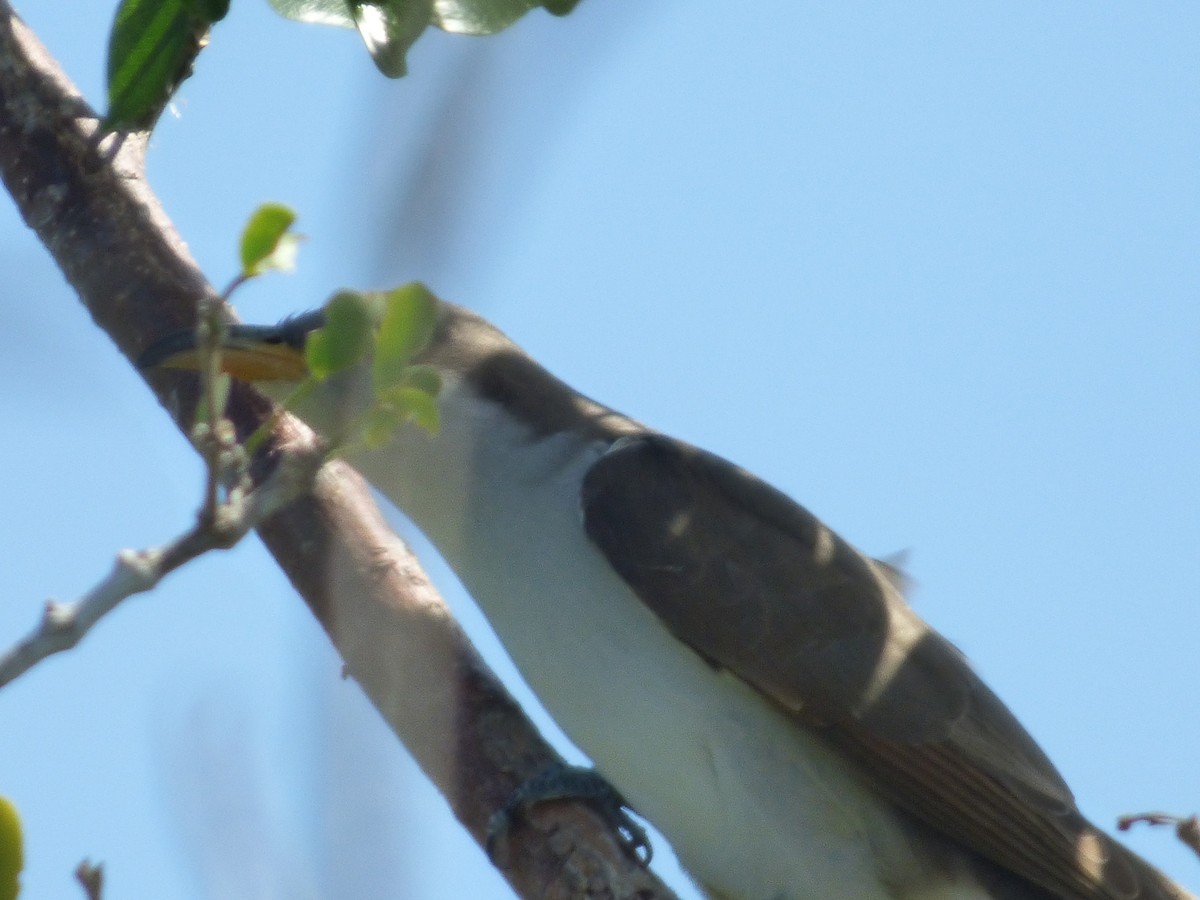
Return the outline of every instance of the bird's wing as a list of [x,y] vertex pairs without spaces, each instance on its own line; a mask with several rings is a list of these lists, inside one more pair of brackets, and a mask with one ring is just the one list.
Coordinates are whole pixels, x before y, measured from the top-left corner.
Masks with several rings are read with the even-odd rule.
[[858,762],[866,776],[901,807],[998,864],[1065,898],[1173,898],[1189,896],[1086,822],[1057,770],[1007,709],[972,671],[961,654],[913,613],[894,586],[893,574],[854,549],[788,497],[746,472],[710,454],[657,434],[623,437],[585,474],[580,503],[589,537],[629,585],[675,635],[704,658],[744,679],[803,726],[812,728]]

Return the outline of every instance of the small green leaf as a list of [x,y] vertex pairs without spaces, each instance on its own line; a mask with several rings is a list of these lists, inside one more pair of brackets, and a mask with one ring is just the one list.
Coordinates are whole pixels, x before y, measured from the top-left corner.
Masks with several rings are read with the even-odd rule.
[[106,130],[134,130],[149,127],[174,90],[190,73],[190,66],[199,50],[200,42],[211,25],[222,18],[228,10],[228,0],[122,0],[115,17],[109,40],[107,74],[109,107],[103,123]]
[[447,32],[476,35],[492,34],[509,26],[531,9],[542,6],[555,15],[564,15],[573,9],[580,0],[270,0],[271,5],[283,16],[304,22],[357,28],[378,68],[388,77],[401,77],[406,71],[405,54],[427,26],[433,25]]
[[429,25],[434,7],[433,0],[382,0],[378,3],[367,0],[352,0],[350,5],[356,27],[378,69],[387,77],[396,78],[404,76],[407,72],[406,55],[408,50]]
[[23,839],[19,816],[15,807],[8,799],[0,796],[0,900],[15,900],[20,892],[19,876],[23,868]]
[[368,449],[376,450],[390,442],[396,429],[409,420],[432,434],[437,432],[440,426],[440,412],[435,397],[416,387],[393,386],[387,390],[375,405],[371,407],[365,415],[361,425],[362,442]]
[[304,23],[354,28],[355,24],[346,0],[268,0],[276,12],[287,18]]
[[391,440],[395,430],[400,423],[393,412],[376,407],[370,410],[366,417],[362,427],[362,442],[368,450],[377,450],[387,445]]
[[243,232],[240,245],[240,255],[243,277],[248,278],[258,276],[271,269],[286,271],[293,270],[300,236],[290,230],[296,219],[295,212],[283,204],[269,203],[261,206],[252,214]]
[[441,389],[442,381],[439,371],[433,366],[421,364],[407,366],[401,384],[418,389],[432,396],[437,396]]
[[543,4],[547,11],[556,16],[564,16],[570,13],[581,0],[544,0]]
[[325,305],[325,326],[310,334],[305,343],[305,357],[311,375],[319,381],[353,366],[365,357],[370,350],[372,334],[371,316],[368,301],[362,295],[349,291],[341,291]]
[[414,282],[395,289],[384,296],[384,311],[377,338],[372,380],[378,395],[391,386],[403,383],[413,356],[428,343],[433,334],[437,316],[437,300],[424,285]]
[[230,0],[184,0],[185,4],[197,18],[203,18],[212,23],[218,22],[227,15],[230,5]]
[[381,395],[380,402],[386,408],[390,408],[399,422],[411,420],[432,434],[440,428],[440,416],[436,398],[429,393],[418,388],[397,385],[390,388]]
[[495,33],[509,26],[531,9],[541,5],[537,0],[443,0],[437,6],[438,26],[447,32],[477,35],[483,35]]

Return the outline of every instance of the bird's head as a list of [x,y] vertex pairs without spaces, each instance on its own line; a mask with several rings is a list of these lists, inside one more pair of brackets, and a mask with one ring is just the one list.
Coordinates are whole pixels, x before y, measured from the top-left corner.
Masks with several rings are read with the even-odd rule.
[[[487,400],[509,404],[535,403],[553,382],[551,410],[574,404],[558,383],[486,320],[466,309],[438,299],[417,283],[386,292],[340,293],[319,310],[287,318],[274,326],[229,324],[220,340],[219,371],[253,384],[278,401],[293,395],[296,386],[305,383],[288,407],[325,436],[346,436],[346,426],[355,428],[374,411],[396,423],[411,419],[432,431],[439,416],[433,396],[450,384],[470,383],[471,392]],[[142,370],[200,371],[205,357],[196,327],[173,332],[152,344],[137,361]]]
[[[223,329],[215,362],[220,372],[257,386],[278,401],[288,398],[287,407],[336,443],[364,432],[382,435],[410,418],[430,431],[437,428],[438,414],[435,399],[447,371],[445,352],[472,322],[483,322],[466,311],[438,300],[420,284],[411,284],[386,292],[339,292],[320,310],[292,317],[272,326],[232,324]],[[206,350],[198,328],[187,328],[163,337],[145,351],[137,363],[144,370],[200,371],[205,365]]]

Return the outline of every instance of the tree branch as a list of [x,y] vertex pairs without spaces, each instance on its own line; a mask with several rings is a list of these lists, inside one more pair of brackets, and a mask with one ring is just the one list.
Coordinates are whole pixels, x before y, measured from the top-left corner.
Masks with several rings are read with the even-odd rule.
[[[331,463],[320,470],[311,492],[259,528],[261,537],[332,639],[353,676],[449,802],[456,816],[480,843],[489,819],[519,785],[556,758],[464,637],[409,552],[384,523],[361,478],[344,463]],[[0,0],[0,174],[27,224],[36,231],[94,319],[131,360],[156,337],[194,322],[198,302],[216,295],[191,258],[143,177],[144,136],[131,135],[108,157],[96,152],[97,117],[5,0]],[[579,804],[557,804],[534,811],[530,827],[514,835],[504,873],[521,897],[672,897],[670,891],[621,852],[597,816]],[[196,402],[196,379],[164,373],[148,379],[162,404],[186,427]],[[269,414],[270,404],[252,390],[235,386],[227,413],[241,435],[249,434]],[[275,429],[276,446],[313,440],[302,424],[285,417]]]

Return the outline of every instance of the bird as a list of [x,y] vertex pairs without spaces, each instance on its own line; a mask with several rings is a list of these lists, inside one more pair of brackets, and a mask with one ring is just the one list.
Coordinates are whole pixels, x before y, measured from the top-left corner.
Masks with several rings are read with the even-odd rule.
[[[1190,893],[1085,819],[1057,768],[959,651],[910,608],[897,569],[862,553],[783,492],[717,455],[669,437],[581,394],[550,373],[492,324],[471,310],[432,296],[430,339],[412,360],[440,377],[436,433],[406,423],[382,445],[359,446],[348,455],[353,464],[431,540],[483,612],[528,683],[557,723],[628,803],[663,833],[701,893],[717,900],[1196,900]],[[304,373],[304,347],[327,319],[322,309],[269,326],[231,325],[223,339],[223,369],[283,397]],[[371,397],[365,362],[321,383],[293,410],[320,433],[336,436]],[[142,355],[142,368],[196,368],[198,343],[193,329],[163,337]]]

